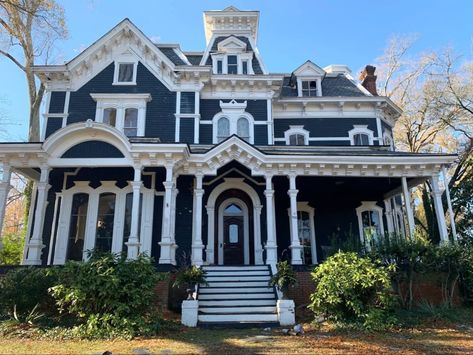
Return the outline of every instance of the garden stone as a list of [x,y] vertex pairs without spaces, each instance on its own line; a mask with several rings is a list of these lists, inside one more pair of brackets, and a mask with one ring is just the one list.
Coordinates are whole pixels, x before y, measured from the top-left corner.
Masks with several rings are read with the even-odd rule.
[[149,349],[144,348],[136,348],[132,350],[133,354],[142,355],[148,355],[152,353],[148,350]]

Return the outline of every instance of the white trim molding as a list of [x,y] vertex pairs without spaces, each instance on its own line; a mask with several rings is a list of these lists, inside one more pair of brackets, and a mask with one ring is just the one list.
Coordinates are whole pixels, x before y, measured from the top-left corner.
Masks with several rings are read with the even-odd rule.
[[[130,52],[125,52],[117,58],[114,62],[114,68],[113,85],[136,85],[137,72],[138,66],[138,59],[135,55]],[[132,80],[130,81],[119,81],[119,73],[120,65],[125,65],[130,63],[133,67]]]
[[252,144],[254,143],[254,127],[255,121],[252,115],[245,111],[247,105],[247,101],[240,103],[235,100],[231,100],[230,102],[226,103],[220,101],[221,112],[217,113],[212,120],[212,138],[213,144],[219,143],[218,130],[218,123],[221,118],[227,118],[229,121],[229,133],[228,137],[233,135],[237,135],[237,123],[240,118],[248,119],[249,135],[249,143]]
[[351,145],[355,145],[355,135],[360,134],[368,135],[369,145],[373,145],[374,143],[374,133],[372,130],[368,129],[368,125],[354,125],[353,128],[348,133]]
[[309,143],[309,136],[310,132],[308,130],[304,129],[304,125],[290,125],[288,130],[285,131],[284,134],[286,145],[290,145],[290,137],[295,134],[302,135],[304,138],[304,145],[308,145]]

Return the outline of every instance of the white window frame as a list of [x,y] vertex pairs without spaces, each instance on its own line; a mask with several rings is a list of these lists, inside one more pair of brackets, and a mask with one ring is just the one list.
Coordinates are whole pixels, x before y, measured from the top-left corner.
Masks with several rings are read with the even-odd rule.
[[212,138],[213,144],[218,144],[218,126],[217,126],[219,118],[226,117],[230,122],[230,128],[229,137],[233,135],[237,135],[237,123],[238,119],[242,117],[247,119],[249,122],[249,143],[254,145],[254,125],[255,121],[252,115],[245,111],[248,102],[239,103],[233,100],[229,103],[220,102],[220,104],[222,111],[218,113],[213,117],[212,122]]
[[[212,61],[213,74],[221,75],[222,74],[228,74],[228,55],[233,55],[237,57],[237,74],[231,74],[234,75],[254,75],[253,67],[252,64],[253,52],[249,52],[245,53],[211,53]],[[220,59],[222,62],[222,73],[218,73],[218,68],[217,63]],[[243,62],[247,61],[247,70],[248,70],[247,74],[243,74]]]
[[290,145],[290,136],[294,135],[295,134],[299,134],[303,136],[304,138],[304,145],[309,145],[309,131],[303,128],[305,126],[296,126],[290,125],[288,130],[285,131],[284,134],[286,145]]
[[[308,201],[297,201],[297,212],[307,212],[309,215],[310,221],[311,237],[310,235],[311,241],[311,251],[313,264],[318,264],[317,251],[316,237],[315,230],[315,221],[314,223],[315,215],[315,209],[309,205]],[[291,225],[291,211],[289,207],[288,210],[289,222]],[[293,240],[292,235],[292,228],[290,228],[290,240]],[[301,243],[301,241],[299,235],[299,239]]]
[[[113,85],[136,85],[136,84],[138,61],[134,56],[124,56],[114,62],[114,68]],[[118,81],[119,77],[119,68],[121,64],[133,64],[133,74],[132,81],[128,82],[122,82]]]
[[356,208],[356,212],[358,220],[359,230],[359,235],[361,243],[369,250],[370,248],[370,244],[366,242],[364,234],[363,224],[362,213],[372,211],[377,213],[380,224],[380,231],[381,235],[376,234],[374,238],[377,239],[383,236],[384,234],[383,212],[383,208],[377,205],[376,201],[361,201],[361,205]]
[[368,125],[354,125],[352,129],[348,132],[350,141],[350,143],[353,147],[355,145],[354,136],[357,134],[364,134],[368,136],[369,141],[369,145],[373,145],[374,143],[374,133],[372,130],[368,129]]
[[[388,145],[390,146],[390,150],[394,150],[394,143],[392,135],[385,131],[383,134],[383,145]],[[386,140],[388,139],[390,140],[390,144],[386,144]]]
[[[128,193],[133,193],[131,183],[122,188],[116,187],[116,181],[101,181],[101,185],[95,189],[89,186],[90,181],[76,181],[72,187],[62,192],[61,204],[54,257],[54,265],[61,265],[66,262],[70,227],[73,195],[80,193],[84,193],[89,195],[83,251],[83,261],[87,261],[87,252],[95,247],[96,232],[100,194],[105,193],[112,193],[116,195],[115,204],[114,226],[111,253],[121,253],[123,247],[126,205],[126,197]],[[142,244],[140,247],[140,252],[150,254],[151,250],[152,228],[152,224],[153,214],[149,212],[154,210],[154,188],[148,189],[142,186],[141,191],[143,200],[142,205],[140,237]],[[154,179],[152,185],[154,186]]]
[[123,133],[125,113],[125,109],[132,108],[138,109],[137,136],[142,138],[145,134],[145,130],[146,112],[147,102],[151,101],[151,94],[90,94],[93,99],[97,102],[96,109],[95,121],[103,123],[104,110],[108,108],[114,108],[117,110],[116,119],[116,128]]

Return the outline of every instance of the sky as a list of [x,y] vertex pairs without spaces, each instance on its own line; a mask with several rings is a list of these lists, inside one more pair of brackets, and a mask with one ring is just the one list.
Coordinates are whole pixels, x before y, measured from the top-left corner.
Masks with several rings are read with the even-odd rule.
[[[283,0],[243,0],[223,1],[211,0],[65,0],[57,2],[64,6],[70,38],[57,44],[56,65],[73,58],[121,21],[126,16],[151,39],[163,43],[179,43],[184,51],[204,51],[205,43],[202,12],[206,10],[220,10],[232,4],[242,10],[260,10],[258,41],[258,47],[268,72],[289,73],[309,59],[322,67],[332,64],[347,64],[352,70],[355,78],[363,66],[374,62],[382,53],[389,39],[395,35],[417,35],[418,39],[413,49],[416,53],[450,47],[470,59],[473,54],[473,0]],[[22,72],[5,58],[0,57],[0,140],[15,141],[27,141],[28,121],[28,102],[26,81]]]

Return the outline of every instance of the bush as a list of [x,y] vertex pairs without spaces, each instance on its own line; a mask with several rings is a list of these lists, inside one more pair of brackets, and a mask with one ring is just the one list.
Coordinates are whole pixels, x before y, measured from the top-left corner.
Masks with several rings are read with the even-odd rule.
[[283,293],[283,297],[286,296],[287,291],[289,287],[294,287],[297,283],[297,277],[292,265],[287,262],[289,261],[282,261],[277,263],[277,273],[271,277],[269,282],[269,286],[273,287],[275,286]]
[[88,337],[109,337],[117,335],[129,337],[151,333],[156,329],[156,316],[153,312],[152,304],[155,294],[156,283],[161,279],[155,269],[151,259],[145,256],[140,256],[135,260],[127,260],[120,255],[106,254],[93,254],[87,262],[67,262],[63,268],[57,270],[58,284],[50,290],[61,313],[68,313],[76,317],[81,321],[82,325],[78,328],[80,335]]
[[316,284],[315,292],[311,296],[311,301],[309,308],[317,315],[322,315],[331,321],[350,323],[361,323],[364,328],[370,330],[383,329],[393,324],[395,318],[392,314],[394,303],[394,298],[391,292],[390,272],[392,267],[388,268],[372,261],[366,257],[361,257],[353,252],[338,252],[316,268],[311,274]]
[[31,267],[29,268],[20,268],[9,271],[4,277],[0,277],[0,315],[12,317],[15,310],[18,317],[25,317],[29,314],[35,311],[45,312],[50,314],[55,313],[54,299],[48,293],[48,289],[56,284],[56,278],[48,269]]
[[24,244],[25,236],[25,231],[21,231],[17,234],[11,233],[12,234],[7,234],[2,237],[2,246],[0,250],[0,265],[20,265],[23,255]]

